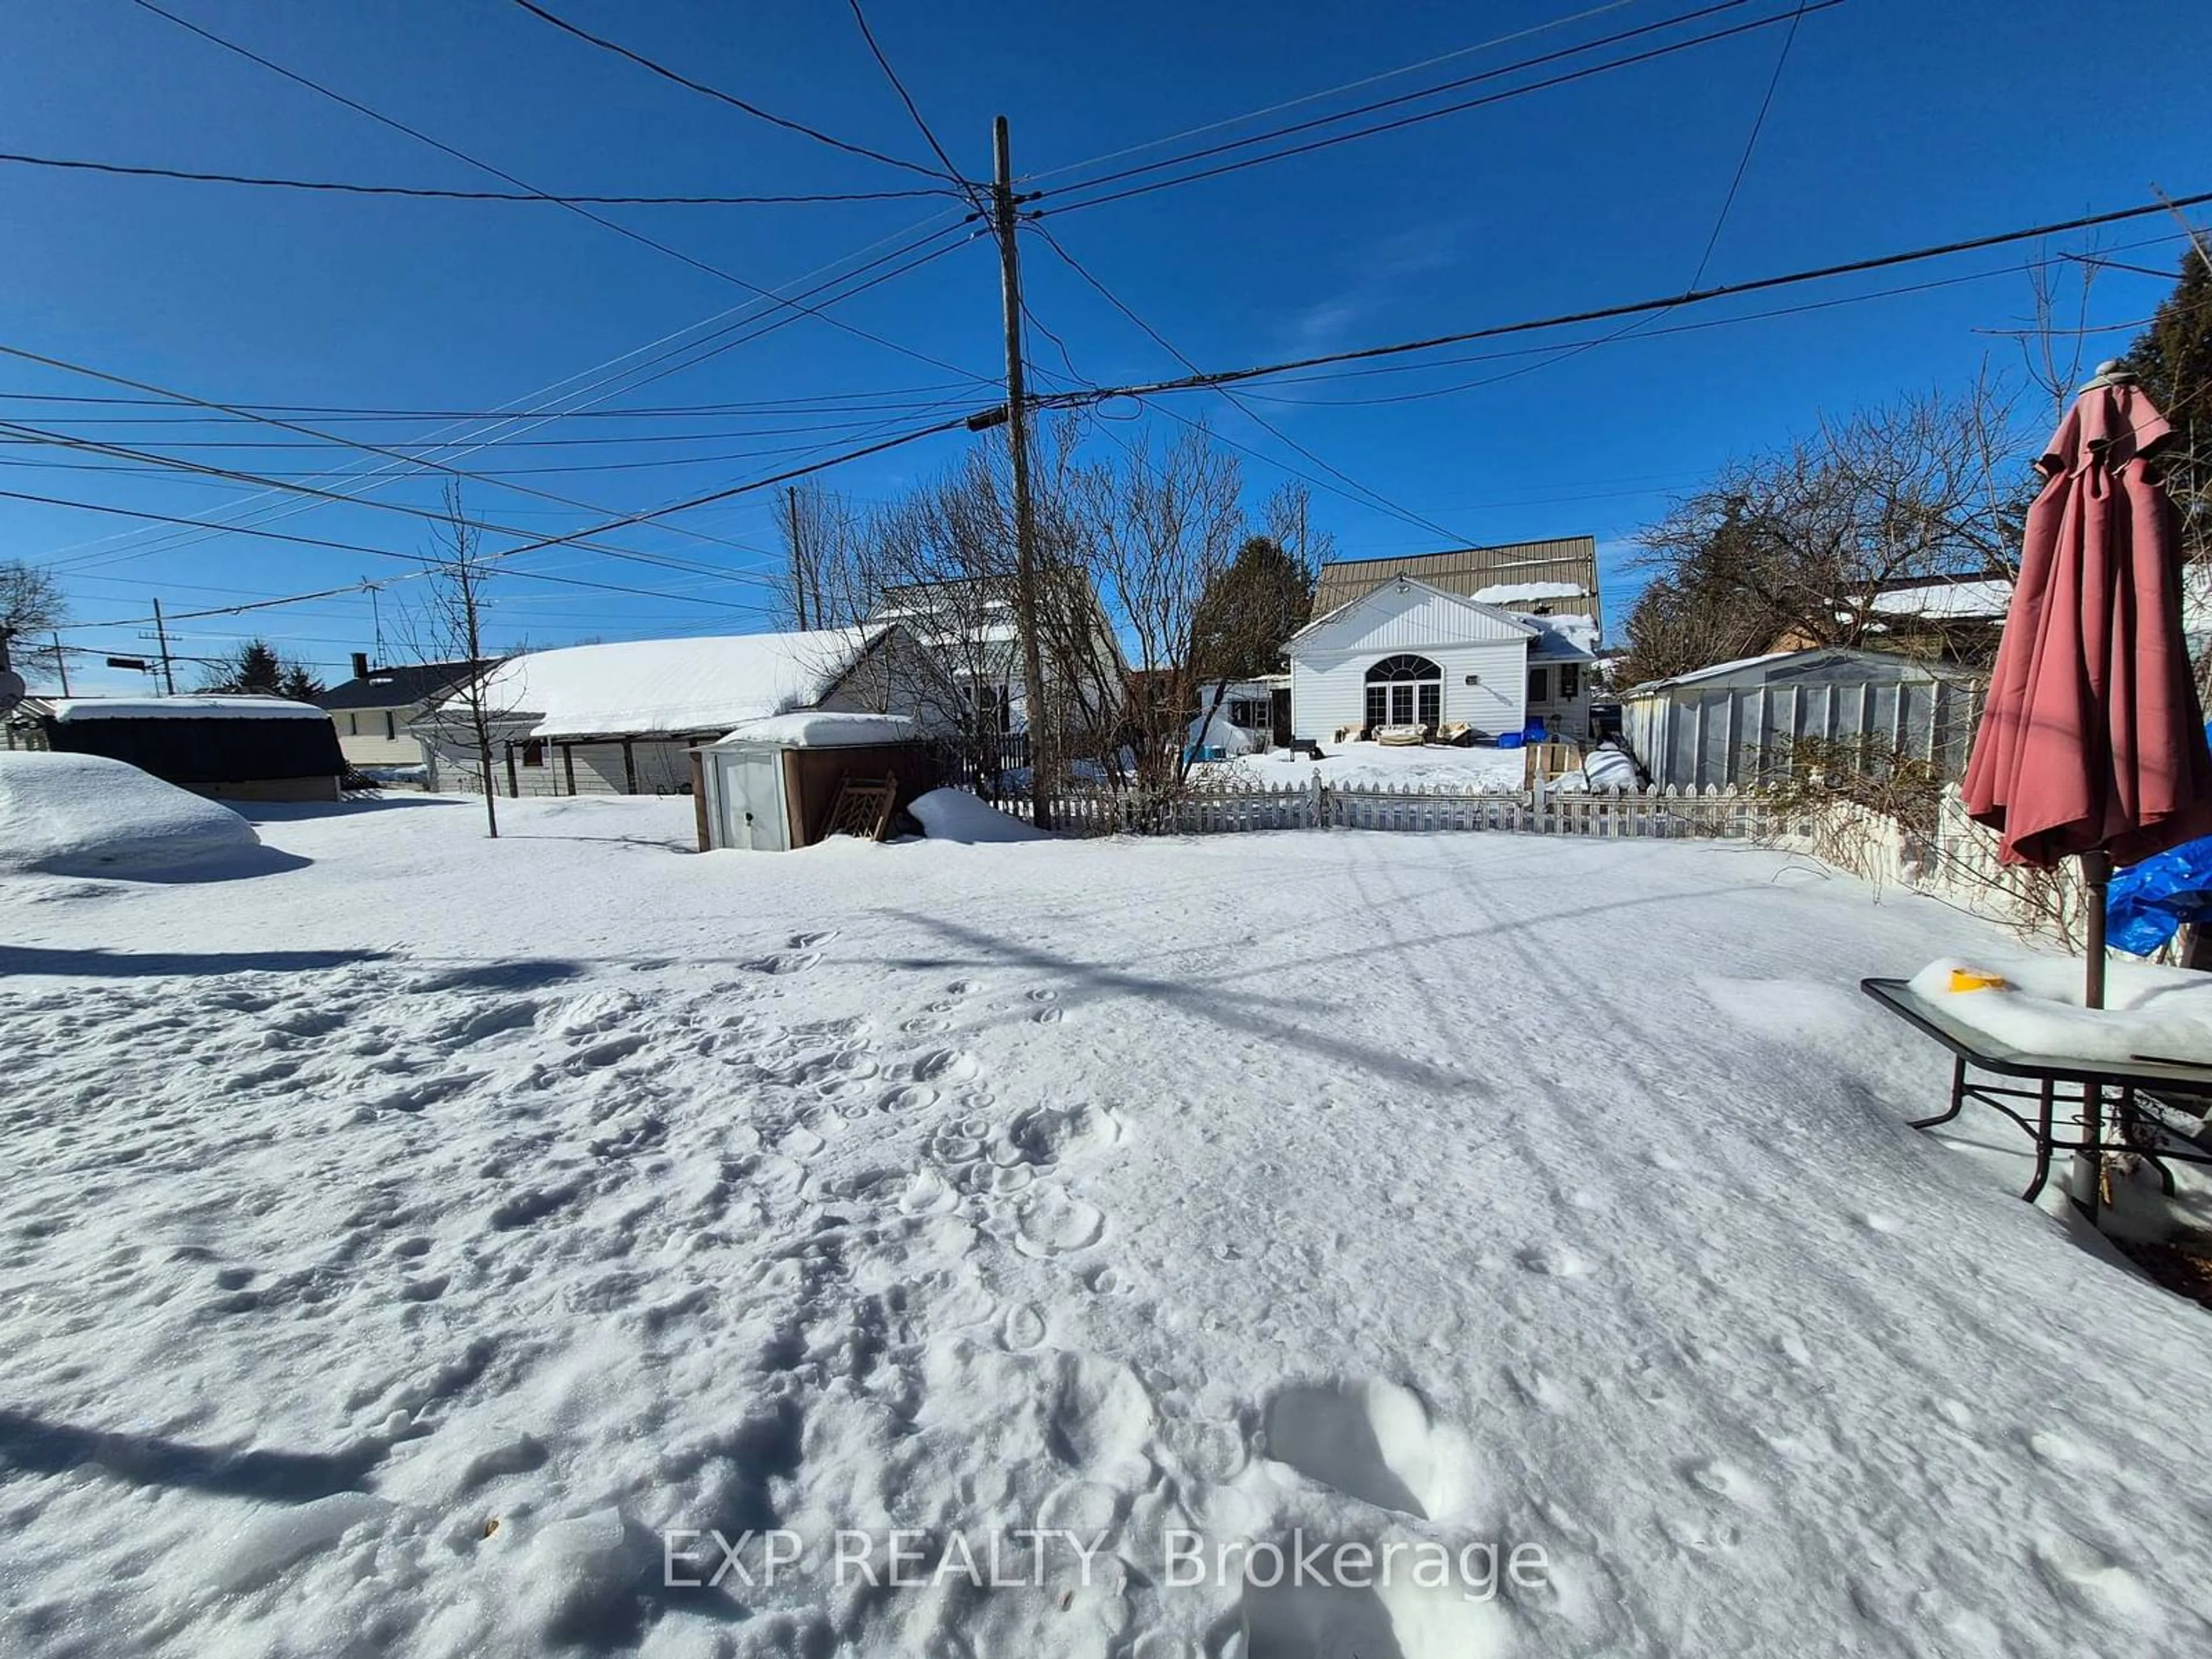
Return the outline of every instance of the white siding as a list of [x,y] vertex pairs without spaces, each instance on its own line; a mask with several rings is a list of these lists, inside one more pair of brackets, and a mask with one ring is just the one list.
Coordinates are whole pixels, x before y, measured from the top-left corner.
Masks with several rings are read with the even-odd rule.
[[1442,669],[1442,722],[1463,722],[1486,733],[1518,732],[1525,723],[1526,665],[1529,637],[1522,626],[1450,597],[1414,584],[1403,589],[1386,586],[1296,641],[1291,647],[1293,732],[1299,738],[1328,740],[1339,727],[1364,725],[1365,672],[1381,659],[1404,653],[1426,656]]
[[[417,711],[416,708],[347,709],[333,712],[331,716],[342,753],[349,763],[359,766],[400,766],[422,764],[425,757],[422,745],[410,729],[409,721]],[[386,738],[387,719],[396,736]]]

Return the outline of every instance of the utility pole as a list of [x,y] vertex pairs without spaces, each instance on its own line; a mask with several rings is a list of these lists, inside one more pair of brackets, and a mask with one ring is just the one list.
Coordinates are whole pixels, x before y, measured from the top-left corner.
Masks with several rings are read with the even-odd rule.
[[175,693],[172,659],[161,603],[157,597],[152,602],[163,678],[167,695],[173,696]]
[[797,486],[787,486],[787,532],[789,542],[791,573],[797,628],[801,632],[808,630],[807,588],[800,538],[800,524]]
[[1033,820],[1039,828],[1049,828],[1049,781],[1053,769],[1048,750],[1051,724],[1046,707],[1040,644],[1035,521],[1030,487],[1024,368],[1022,346],[1020,277],[1017,235],[1018,216],[1012,179],[1009,125],[1003,114],[994,118],[994,216],[1000,254],[1006,360],[1007,422],[1016,540],[1015,603],[1017,629],[1021,641]]
[[51,635],[57,669],[59,677],[62,696],[65,699],[70,696],[66,662],[65,650],[57,631]]

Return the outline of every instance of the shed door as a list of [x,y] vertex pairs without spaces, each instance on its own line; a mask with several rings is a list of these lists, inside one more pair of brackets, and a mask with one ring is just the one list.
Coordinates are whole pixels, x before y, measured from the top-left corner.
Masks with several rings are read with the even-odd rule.
[[723,774],[726,842],[730,847],[758,850],[786,850],[784,811],[779,788],[781,755],[774,750],[744,753],[726,763]]

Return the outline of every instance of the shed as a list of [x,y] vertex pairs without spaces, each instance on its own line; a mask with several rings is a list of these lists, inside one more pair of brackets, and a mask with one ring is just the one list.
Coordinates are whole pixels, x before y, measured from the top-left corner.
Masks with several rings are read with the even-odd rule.
[[1632,687],[1623,696],[1623,737],[1654,783],[1686,787],[1727,787],[1752,780],[1794,739],[1864,740],[1872,753],[1908,755],[1930,763],[1947,781],[1962,775],[1978,721],[1986,679],[1960,665],[1884,653],[1826,647],[1737,659]]
[[312,704],[273,696],[210,695],[144,698],[28,698],[13,713],[10,726],[52,751],[101,756],[126,763],[171,784],[208,797],[258,801],[337,801],[346,766],[331,718]]
[[918,734],[915,720],[897,715],[816,711],[779,715],[748,723],[696,752],[699,770],[698,823],[701,849],[791,850],[827,839],[840,794],[847,782],[890,782],[894,812],[939,785],[940,764],[934,745]]

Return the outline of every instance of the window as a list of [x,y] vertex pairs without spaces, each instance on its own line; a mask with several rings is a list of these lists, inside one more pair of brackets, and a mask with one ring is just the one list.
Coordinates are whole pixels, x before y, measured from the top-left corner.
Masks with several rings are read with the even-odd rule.
[[1549,689],[1548,671],[1542,667],[1533,667],[1528,671],[1527,700],[1531,705],[1549,702]]
[[1261,732],[1267,730],[1271,724],[1271,710],[1269,703],[1263,700],[1247,698],[1231,698],[1225,702],[1224,708],[1230,723],[1249,731]]
[[1365,724],[1369,726],[1425,724],[1433,726],[1440,723],[1442,712],[1442,671],[1433,661],[1419,656],[1403,654],[1382,659],[1369,669],[1365,676]]
[[545,763],[545,744],[543,739],[531,738],[525,741],[521,746],[520,763],[524,768],[542,768]]
[[1564,702],[1575,700],[1579,695],[1579,665],[1561,665],[1559,671],[1559,697]]
[[385,737],[387,741],[396,740],[397,737],[396,714],[394,711],[386,710],[384,714]]

